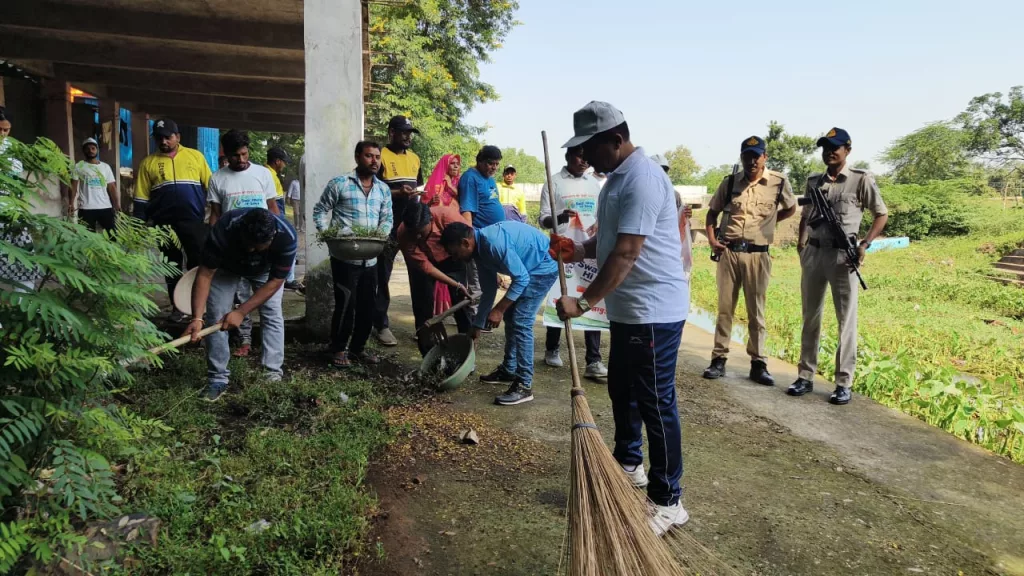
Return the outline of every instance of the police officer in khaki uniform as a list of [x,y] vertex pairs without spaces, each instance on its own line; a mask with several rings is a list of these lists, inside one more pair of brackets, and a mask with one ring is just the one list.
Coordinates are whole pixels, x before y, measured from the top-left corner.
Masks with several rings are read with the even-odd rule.
[[[741,144],[742,174],[725,178],[711,200],[706,220],[706,231],[713,250],[721,256],[717,269],[718,315],[711,365],[704,371],[704,378],[715,379],[723,377],[730,344],[733,319],[740,289],[744,291],[748,320],[748,336],[747,351],[751,359],[750,379],[762,385],[773,386],[774,380],[767,369],[764,346],[766,335],[764,312],[766,293],[771,273],[772,262],[768,252],[777,222],[795,215],[797,205],[788,179],[783,175],[765,168],[767,157],[765,140],[753,135]],[[723,212],[723,238],[720,242],[715,233],[718,215]]]
[[[828,401],[834,405],[849,404],[855,368],[857,339],[857,309],[859,284],[847,263],[843,251],[836,247],[832,234],[826,225],[816,225],[818,215],[812,206],[805,206],[801,215],[799,249],[802,269],[801,287],[803,322],[799,376],[786,392],[793,396],[801,396],[813,390],[813,379],[817,369],[825,291],[830,285],[839,327],[839,342],[836,354],[836,387]],[[888,219],[887,209],[873,176],[867,171],[851,168],[846,163],[852,147],[850,136],[845,130],[834,128],[816,142],[823,149],[822,158],[827,167],[825,174],[812,174],[807,183],[807,190],[821,188],[847,235],[858,235],[864,210],[869,210],[873,216],[873,222],[866,236],[858,244],[859,262],[863,262],[867,250],[883,230]]]

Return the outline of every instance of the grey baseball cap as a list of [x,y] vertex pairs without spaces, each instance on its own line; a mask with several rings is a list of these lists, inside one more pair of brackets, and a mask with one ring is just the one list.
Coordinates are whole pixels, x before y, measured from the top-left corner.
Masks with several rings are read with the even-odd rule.
[[574,113],[574,137],[564,144],[562,148],[570,148],[582,145],[596,135],[611,129],[625,122],[622,112],[606,102],[593,101]]
[[656,154],[652,156],[651,155],[651,159],[660,166],[664,168],[669,168],[670,166],[665,156],[661,154]]
[[98,142],[94,138],[90,137],[85,139],[82,143],[82,144],[83,149],[85,146],[90,144],[98,146]]

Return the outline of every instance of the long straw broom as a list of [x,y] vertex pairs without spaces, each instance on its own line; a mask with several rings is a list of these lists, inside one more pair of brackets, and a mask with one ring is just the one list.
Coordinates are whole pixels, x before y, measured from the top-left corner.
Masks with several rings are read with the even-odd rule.
[[[570,488],[568,504],[568,572],[570,576],[681,576],[684,572],[675,560],[669,546],[655,535],[648,522],[646,496],[634,488],[602,439],[596,426],[580,380],[571,320],[565,320],[564,326],[570,362],[572,415]],[[551,213],[554,224],[557,220],[546,132],[542,132],[547,183]],[[558,265],[561,294],[567,296],[567,284],[564,265],[559,253]]]

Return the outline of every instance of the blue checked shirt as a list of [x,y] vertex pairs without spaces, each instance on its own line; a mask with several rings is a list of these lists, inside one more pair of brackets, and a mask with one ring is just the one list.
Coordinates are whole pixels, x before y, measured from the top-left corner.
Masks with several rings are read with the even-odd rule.
[[[389,235],[393,226],[393,213],[391,192],[387,184],[375,176],[370,193],[366,195],[355,171],[330,180],[313,211],[313,218],[316,229],[322,231],[332,226],[341,228],[352,227],[376,228],[385,238]],[[375,266],[377,259],[363,261],[351,261],[348,263],[370,266]],[[329,214],[330,222],[324,222]]]

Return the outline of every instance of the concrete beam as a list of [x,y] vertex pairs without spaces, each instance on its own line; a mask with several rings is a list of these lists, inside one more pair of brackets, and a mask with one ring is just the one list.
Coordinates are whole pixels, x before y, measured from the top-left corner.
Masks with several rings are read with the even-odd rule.
[[215,14],[185,15],[147,12],[119,7],[108,7],[54,2],[49,0],[5,0],[3,14],[4,24],[68,31],[95,33],[115,33],[119,35],[233,45],[298,50],[303,50],[303,26],[271,21],[249,21],[219,18]]
[[266,123],[281,125],[292,125],[296,127],[304,126],[302,116],[250,112],[230,110],[214,110],[169,106],[135,106],[146,111],[153,117],[167,117],[173,119],[180,124],[177,117],[202,118],[215,118],[221,121],[226,122]]
[[108,67],[221,75],[241,77],[304,79],[302,52],[291,50],[263,50],[251,48],[136,38],[129,38],[107,35],[57,32],[0,24],[0,58],[15,61],[22,59],[35,59],[71,64],[95,65],[102,64]]
[[255,99],[194,94],[186,94],[134,88],[111,87],[107,90],[120,100],[137,104],[142,109],[151,109],[165,106],[184,107],[209,110],[254,112],[301,116],[305,111],[303,102]]
[[286,100],[301,102],[306,94],[302,80],[257,79],[173,72],[103,67],[99,65],[79,65],[55,64],[51,75],[63,77],[73,82],[93,82],[115,87],[124,87],[164,92],[242,97],[249,99]]
[[168,117],[172,119],[180,126],[182,125],[223,129],[234,129],[252,131],[283,133],[304,133],[304,123],[289,123],[285,124],[232,118],[226,118],[215,116],[199,116],[165,115],[154,111],[150,117],[155,118]]

